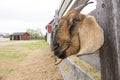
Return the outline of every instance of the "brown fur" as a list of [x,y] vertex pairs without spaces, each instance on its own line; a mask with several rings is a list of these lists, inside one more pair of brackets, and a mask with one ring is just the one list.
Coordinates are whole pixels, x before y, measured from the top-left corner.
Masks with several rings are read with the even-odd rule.
[[[60,22],[60,26],[56,31],[55,39],[54,40],[53,44],[57,43],[59,44],[59,48],[57,50],[57,54],[62,53],[60,52],[66,51],[66,55],[67,57],[71,55],[77,54],[79,51],[79,54],[83,54],[90,53],[94,52],[100,48],[104,41],[103,32],[102,30],[96,21],[94,17],[87,15],[81,14],[76,10],[72,10],[66,14],[66,15],[62,17],[64,18],[61,18]],[[80,30],[80,31],[77,30],[81,29]]]

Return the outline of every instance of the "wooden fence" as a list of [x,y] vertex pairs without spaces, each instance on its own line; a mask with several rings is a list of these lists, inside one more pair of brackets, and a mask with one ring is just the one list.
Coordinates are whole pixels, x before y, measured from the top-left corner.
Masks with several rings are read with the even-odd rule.
[[[95,12],[91,12],[91,16],[92,14],[97,20],[101,27],[103,28],[104,32],[105,41],[103,46],[102,47],[99,51],[99,54],[95,54],[83,56],[79,57],[79,59],[81,59],[95,68],[101,71],[101,80],[120,80],[120,0],[97,0],[96,10],[93,11]],[[67,66],[68,68],[67,72],[61,64],[58,65],[59,68],[64,79],[65,80],[95,80],[92,77],[81,68],[69,59],[65,59],[64,62]],[[87,0],[75,0],[73,4],[70,9],[70,10],[81,4],[83,4],[81,3]],[[67,5],[65,9],[69,8],[68,7]],[[64,12],[66,11],[61,11]]]
[[93,78],[82,69],[77,65],[69,59],[65,59],[64,61],[66,65],[68,68],[68,70],[64,70],[66,69],[61,65],[58,65],[64,79],[65,80],[93,80]]
[[103,75],[102,76],[102,80],[120,80],[120,0],[97,0],[97,6],[96,13],[97,17],[96,18],[103,29],[104,30],[105,42],[103,46],[100,50],[100,54],[101,70],[102,74],[105,74]]

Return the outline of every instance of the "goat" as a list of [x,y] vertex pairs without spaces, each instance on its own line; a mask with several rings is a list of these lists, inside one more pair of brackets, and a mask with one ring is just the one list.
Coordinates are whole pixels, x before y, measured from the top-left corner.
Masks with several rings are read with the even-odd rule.
[[90,54],[96,51],[103,45],[104,41],[104,36],[103,31],[99,24],[98,24],[96,20],[93,16],[82,14],[80,12],[85,6],[93,2],[88,2],[89,0],[86,2],[82,5],[70,11],[64,16],[60,19],[59,25],[60,26],[55,29],[55,33],[53,41],[53,50],[55,55],[62,60],[72,55],[79,55]]

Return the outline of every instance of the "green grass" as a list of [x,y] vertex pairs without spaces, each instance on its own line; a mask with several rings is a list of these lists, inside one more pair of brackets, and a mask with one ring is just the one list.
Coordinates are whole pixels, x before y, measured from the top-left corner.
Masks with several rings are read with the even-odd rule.
[[48,45],[48,43],[47,43],[43,40],[39,40],[41,41],[38,41],[30,43],[26,43],[21,45],[23,47],[27,48],[31,50],[35,50],[46,45]]
[[1,47],[0,48],[0,59],[3,58],[1,59],[5,58],[9,58],[14,59],[18,58],[16,59],[23,58],[25,56],[26,56],[32,52],[46,45],[48,45],[48,43],[43,40],[38,41],[38,40],[34,41],[26,41],[22,43],[20,42],[19,44],[19,42],[14,44],[14,41],[13,44],[8,45]]
[[0,80],[2,79],[2,77],[6,75],[11,73],[11,72],[15,70],[16,63],[17,64],[18,64],[23,60],[24,60],[25,57],[37,50],[44,46],[48,46],[48,43],[46,41],[42,40],[32,40],[30,41],[10,41],[2,43],[0,41],[0,44],[3,44],[2,46],[0,45]]

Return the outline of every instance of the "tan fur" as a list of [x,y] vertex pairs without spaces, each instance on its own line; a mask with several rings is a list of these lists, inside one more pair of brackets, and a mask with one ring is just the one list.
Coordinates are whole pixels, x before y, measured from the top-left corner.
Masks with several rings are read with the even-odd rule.
[[[55,42],[59,43],[60,45],[58,51],[58,55],[59,53],[59,52],[66,51],[66,55],[68,56],[73,55],[78,53],[81,54],[85,54],[92,53],[96,51],[102,46],[104,42],[104,38],[103,31],[102,29],[96,21],[95,18],[89,15],[85,15],[81,14],[77,11],[76,10],[72,10],[69,12],[61,19],[60,24],[61,25],[56,32],[55,38]],[[72,25],[72,30],[71,28]],[[80,19],[80,23],[79,21]],[[74,23],[74,27],[73,25]],[[74,21],[75,20],[77,21]]]
[[101,27],[99,26],[94,17],[87,15],[82,24],[80,28],[80,38],[81,48],[79,54],[93,53],[94,52],[97,50],[103,45],[104,41],[103,31]]

